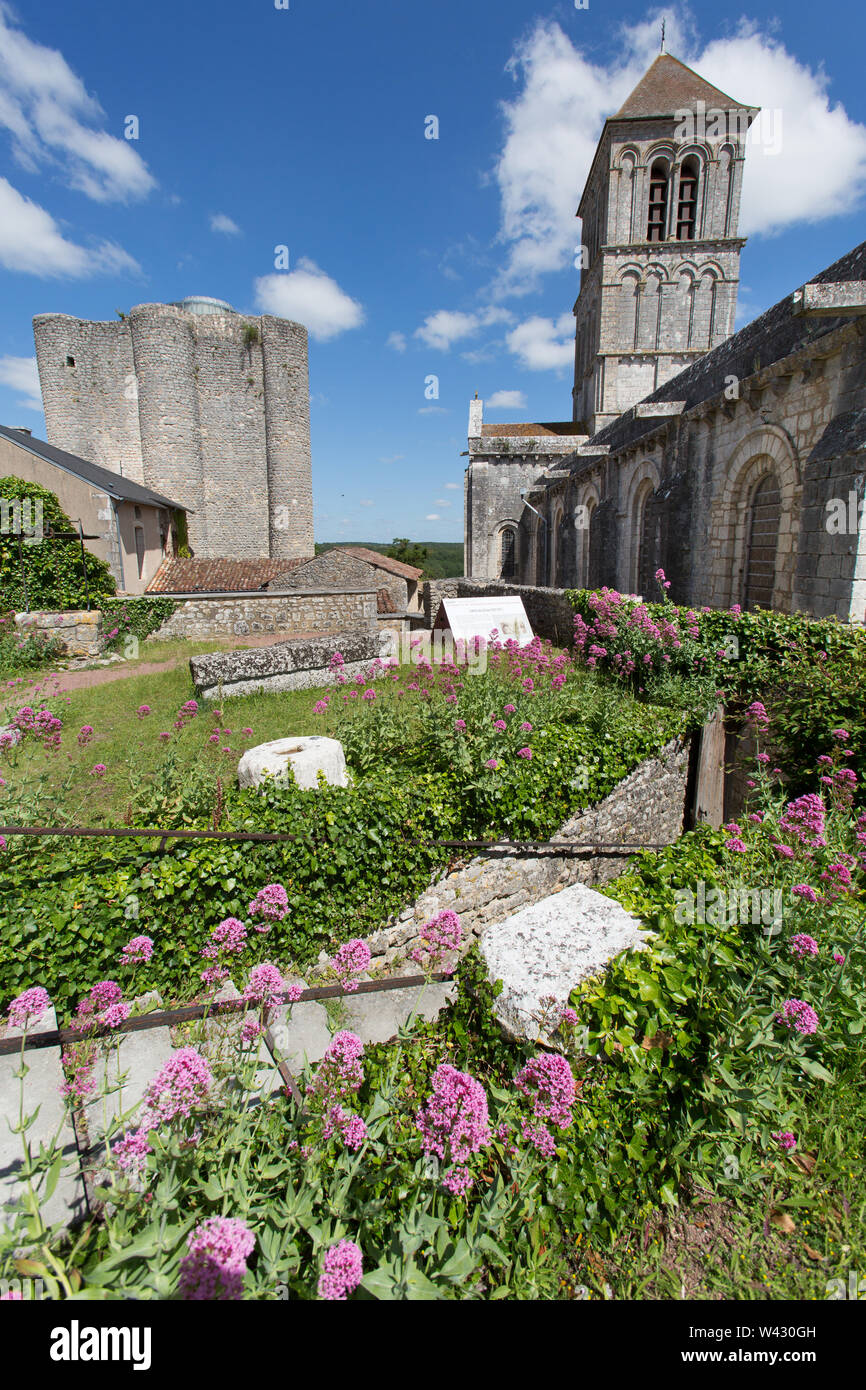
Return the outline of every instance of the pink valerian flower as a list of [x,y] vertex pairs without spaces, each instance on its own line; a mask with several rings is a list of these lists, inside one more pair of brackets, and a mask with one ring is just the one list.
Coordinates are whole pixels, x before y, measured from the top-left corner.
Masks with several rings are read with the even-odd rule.
[[103,777],[107,770],[106,765],[98,763],[91,770],[91,775],[97,777],[98,779]]
[[316,702],[314,706],[314,713],[319,714],[323,714],[327,712],[329,706],[329,702],[327,699],[323,699]]
[[454,723],[454,727],[456,731],[460,732],[464,732],[466,729],[466,725],[465,721],[461,719],[457,719]]
[[[248,906],[248,912],[251,918],[259,915],[268,920],[272,921],[284,919],[289,914],[288,896],[285,888],[280,884],[275,883],[267,885],[259,890],[252,902]],[[254,924],[257,931],[266,932],[270,929],[265,925]]]
[[253,736],[253,729],[249,727],[246,727],[241,731],[244,738],[249,738]]
[[789,999],[784,1002],[781,1013],[776,1013],[776,1020],[787,1028],[792,1029],[801,1034],[812,1034],[816,1032],[819,1024],[818,1016],[814,1009],[805,1001],[794,999]]
[[200,1224],[187,1238],[189,1254],[183,1257],[180,1263],[179,1293],[182,1299],[189,1301],[239,1301],[242,1296],[242,1282],[247,1269],[247,1261],[255,1246],[255,1238],[245,1223],[238,1218],[212,1217]]
[[748,853],[748,846],[739,838],[735,837],[725,841],[725,848],[732,853]]
[[788,836],[792,836],[800,843],[809,848],[817,848],[826,846],[825,831],[825,809],[821,797],[813,792],[800,797],[787,804],[779,821],[780,829]]
[[76,1016],[71,1025],[76,1032],[87,1032],[99,1028],[116,1028],[129,1017],[131,1006],[122,1001],[122,989],[115,981],[105,980],[93,986],[88,995],[78,1005]]
[[128,1132],[111,1146],[111,1152],[122,1171],[129,1172],[143,1168],[148,1154],[154,1151],[147,1138],[149,1130],[141,1127]]
[[334,1036],[323,1057],[310,1084],[310,1090],[326,1104],[349,1099],[358,1091],[363,1083],[364,1075],[361,1059],[364,1049],[363,1041],[355,1034],[345,1029]]
[[159,1124],[189,1118],[194,1108],[203,1104],[208,1100],[213,1082],[213,1076],[207,1059],[192,1046],[176,1050],[151,1081],[145,1092],[144,1103],[145,1117],[152,1122],[146,1128],[155,1128]]
[[325,1111],[322,1138],[326,1144],[335,1134],[339,1136],[347,1149],[357,1151],[367,1138],[367,1128],[361,1117],[354,1113],[344,1110],[340,1104],[333,1104]]
[[433,1091],[415,1117],[415,1125],[421,1135],[423,1151],[429,1155],[434,1154],[444,1160],[447,1154],[451,1162],[462,1163],[491,1142],[487,1097],[483,1086],[472,1077],[447,1063],[438,1065],[432,1079]]
[[245,925],[235,917],[229,917],[220,922],[214,929],[208,941],[202,949],[201,954],[205,959],[217,959],[224,954],[229,955],[241,953],[245,948],[247,936]]
[[796,957],[801,959],[808,955],[816,955],[820,952],[817,942],[810,935],[803,933],[797,933],[791,938],[790,945],[791,953]]
[[364,690],[361,698],[368,702],[373,702],[376,698],[376,691],[370,688]]
[[141,719],[146,717],[152,713],[151,709],[148,705],[144,704],[138,707],[137,714],[138,718]]
[[772,842],[772,848],[780,858],[793,859],[795,855],[794,849],[790,846],[786,844],[776,842]]
[[505,731],[507,727],[506,721],[501,719],[493,719],[493,727],[499,732]]
[[791,890],[792,894],[814,904],[818,901],[818,892],[808,884],[802,883],[793,886]]
[[[420,928],[418,945],[409,952],[410,958],[420,965],[424,966],[432,972],[442,968],[449,953],[458,951],[463,936],[459,916],[449,909],[444,909]],[[453,973],[453,966],[446,972]]]
[[263,1034],[264,1030],[264,1026],[261,1021],[253,1017],[247,1017],[244,1022],[241,1029],[241,1040],[245,1045],[249,1045]]
[[81,728],[77,737],[77,740],[80,746],[85,747],[91,740],[94,733],[93,726],[86,725]]
[[135,965],[149,962],[153,954],[153,939],[145,935],[141,935],[132,938],[121,951],[121,961],[125,964]]
[[842,742],[847,741],[850,737],[849,732],[842,728],[838,728],[831,731],[833,738]]
[[[819,877],[828,885],[827,900],[832,901],[843,893],[852,891],[855,887],[849,864],[843,861],[849,857],[843,857],[842,861],[829,864]],[[857,861],[851,860],[852,865]]]
[[785,1151],[791,1150],[796,1147],[797,1141],[793,1133],[786,1131],[781,1132],[773,1132],[771,1136],[779,1145]]
[[215,733],[210,734],[207,741],[211,744],[219,744],[220,740],[220,736],[218,732],[213,732]]
[[506,714],[512,714],[516,712],[516,706],[509,703],[504,706],[503,711]]
[[845,954],[838,952],[833,952],[833,958],[834,962],[840,965],[845,963]]
[[344,1301],[360,1284],[363,1274],[363,1260],[362,1251],[356,1243],[344,1238],[326,1252],[317,1289],[319,1298],[328,1301]]
[[515,1088],[532,1102],[534,1118],[553,1122],[561,1129],[569,1128],[573,1120],[573,1107],[576,1096],[575,1082],[568,1059],[560,1054],[550,1054],[544,1053],[530,1060],[515,1078]]
[[42,986],[36,986],[24,991],[12,1001],[8,1009],[9,1025],[22,1030],[39,1023],[47,1010],[51,1007],[51,1001],[47,992]]
[[464,1165],[454,1165],[443,1175],[442,1184],[453,1196],[462,1197],[474,1186],[474,1179],[469,1168]]
[[[264,1009],[278,1007],[282,1001],[281,996],[290,988],[278,968],[268,961],[255,967],[251,971],[242,996],[245,1002],[257,1005]],[[302,990],[297,985],[298,998]]]
[[158,736],[161,741],[168,741],[171,737],[171,733],[168,731],[161,731]]
[[91,1048],[77,1044],[63,1050],[61,1061],[65,1077],[60,1089],[62,1096],[80,1105],[97,1086],[93,1073],[94,1054]]
[[531,760],[533,755],[531,750],[528,746],[517,750],[517,756],[527,760]]
[[746,719],[755,726],[759,732],[765,732],[769,727],[770,720],[765,707],[761,701],[755,701],[750,705],[746,711]]
[[554,1137],[544,1123],[533,1123],[524,1118],[521,1122],[521,1127],[523,1138],[532,1145],[541,1156],[547,1158],[554,1157],[556,1150],[556,1143]]
[[354,977],[362,974],[368,969],[371,959],[370,949],[362,939],[355,939],[339,947],[330,964],[346,993],[356,992],[359,981]]
[[499,766],[498,760],[492,758],[485,762],[484,767],[489,770],[497,770]]
[[531,723],[527,721],[525,721],[520,724],[519,728],[521,732],[527,733],[532,731],[533,727]]

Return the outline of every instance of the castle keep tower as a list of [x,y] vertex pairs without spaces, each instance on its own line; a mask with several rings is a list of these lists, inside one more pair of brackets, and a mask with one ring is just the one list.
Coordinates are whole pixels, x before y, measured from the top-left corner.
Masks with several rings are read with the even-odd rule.
[[619,111],[606,122],[578,209],[583,225],[581,289],[574,308],[576,322],[573,416],[590,436],[733,333],[742,239],[736,235],[747,132],[759,109],[741,106],[670,55],[660,54]]
[[305,327],[274,316],[244,318],[222,301],[196,296],[173,304],[139,304],[120,322],[92,322],[54,313],[34,317],[34,337],[49,442],[185,503],[189,508],[189,543],[196,557],[296,559],[314,554],[307,342]]

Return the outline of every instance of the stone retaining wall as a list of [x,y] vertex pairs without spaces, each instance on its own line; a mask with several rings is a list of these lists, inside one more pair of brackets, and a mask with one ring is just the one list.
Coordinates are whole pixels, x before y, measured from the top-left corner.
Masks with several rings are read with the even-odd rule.
[[[535,858],[493,854],[481,855],[447,873],[380,931],[367,939],[374,968],[390,968],[418,943],[419,928],[446,906],[460,915],[466,948],[489,926],[577,881],[590,886],[609,881],[623,871],[629,858],[589,855],[580,858],[547,852]],[[689,760],[689,740],[672,739],[658,754],[644,761],[597,806],[570,818],[552,838],[593,843],[672,844],[683,831]]]
[[461,577],[429,581],[424,583],[424,610],[427,626],[432,627],[443,598],[496,597],[513,595],[522,598],[527,616],[534,632],[560,646],[572,646],[574,611],[563,590],[516,584],[495,580],[473,579]]
[[266,592],[195,595],[170,595],[179,607],[158,631],[159,638],[202,638],[272,632],[325,633],[375,627],[377,620],[376,590],[322,590],[279,592]]
[[29,629],[35,629],[60,639],[64,644],[66,656],[75,657],[96,657],[103,651],[106,643],[102,627],[102,614],[99,610],[81,611],[51,612],[45,611],[15,614],[16,627],[24,634]]
[[206,700],[256,692],[292,690],[334,684],[328,666],[334,653],[339,650],[344,659],[343,673],[351,679],[367,671],[371,662],[380,656],[387,636],[374,629],[340,633],[314,638],[292,638],[263,647],[191,657],[190,669],[197,696]]

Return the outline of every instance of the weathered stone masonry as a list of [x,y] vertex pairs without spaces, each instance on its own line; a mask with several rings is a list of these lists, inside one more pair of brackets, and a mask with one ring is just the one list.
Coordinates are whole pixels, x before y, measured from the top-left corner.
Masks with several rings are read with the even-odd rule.
[[354,628],[370,630],[377,627],[376,592],[371,590],[321,590],[278,593],[264,592],[190,596],[172,595],[179,607],[157,632],[160,638],[184,637],[194,639],[265,632],[335,633]]
[[122,322],[94,323],[62,314],[37,315],[34,333],[48,438],[51,443],[176,499],[191,509],[188,540],[197,557],[294,559],[314,554],[307,334],[304,326],[268,315],[244,318],[225,304],[182,301],[180,305],[148,304],[136,306]]

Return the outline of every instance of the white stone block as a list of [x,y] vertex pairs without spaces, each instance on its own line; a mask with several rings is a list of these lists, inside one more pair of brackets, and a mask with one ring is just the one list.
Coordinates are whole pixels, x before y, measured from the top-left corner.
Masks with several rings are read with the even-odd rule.
[[303,736],[277,740],[258,745],[246,751],[238,764],[238,785],[242,788],[261,785],[269,775],[279,784],[294,780],[300,789],[316,789],[318,785],[318,772],[322,772],[328,785],[343,787],[350,786],[342,744],[337,740],[319,736]]

